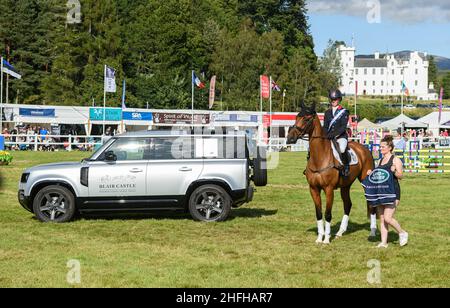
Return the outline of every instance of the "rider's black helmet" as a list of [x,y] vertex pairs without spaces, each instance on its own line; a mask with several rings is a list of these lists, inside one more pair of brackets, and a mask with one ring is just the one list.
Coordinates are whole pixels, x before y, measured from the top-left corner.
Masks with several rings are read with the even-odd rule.
[[338,99],[342,100],[343,97],[341,91],[339,90],[332,90],[334,91],[330,91],[329,95],[329,99],[332,101]]

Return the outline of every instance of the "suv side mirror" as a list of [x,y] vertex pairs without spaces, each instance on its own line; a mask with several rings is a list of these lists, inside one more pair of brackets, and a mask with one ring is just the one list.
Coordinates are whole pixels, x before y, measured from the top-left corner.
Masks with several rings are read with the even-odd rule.
[[107,151],[105,154],[105,160],[108,161],[117,161],[117,157],[114,153],[113,151]]

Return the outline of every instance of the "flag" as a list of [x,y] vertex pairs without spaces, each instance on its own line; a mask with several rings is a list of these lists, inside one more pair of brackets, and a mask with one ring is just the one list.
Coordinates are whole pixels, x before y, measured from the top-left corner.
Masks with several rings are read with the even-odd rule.
[[279,92],[281,92],[281,88],[275,83],[276,82],[272,80],[272,90]]
[[442,86],[440,90],[439,105],[439,116],[438,123],[440,126],[442,114],[443,103],[443,99],[444,89]]
[[123,87],[122,102],[122,109],[126,109],[127,108],[126,105],[125,101],[126,95],[126,82],[124,78],[123,83]]
[[2,72],[7,74],[15,78],[20,79],[21,79],[22,76],[18,73],[16,69],[5,59],[3,59],[2,68]]
[[212,109],[214,104],[215,98],[215,90],[216,80],[216,76],[214,76],[211,78],[210,85],[209,102],[209,109]]
[[116,91],[115,75],[116,71],[112,68],[107,66],[105,66],[105,84],[104,86],[105,92],[111,93],[115,93]]
[[204,89],[205,87],[205,85],[195,73],[195,71],[193,71],[192,80],[193,84],[195,85],[200,89]]
[[402,93],[404,92],[406,96],[409,96],[409,90],[406,86],[404,82],[402,82]]
[[270,77],[264,75],[260,76],[261,97],[266,99],[270,98],[270,85],[269,78]]

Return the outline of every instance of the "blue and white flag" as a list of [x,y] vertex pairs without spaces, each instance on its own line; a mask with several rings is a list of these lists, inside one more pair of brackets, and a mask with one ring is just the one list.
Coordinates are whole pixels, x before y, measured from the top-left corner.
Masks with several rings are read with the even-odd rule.
[[394,204],[397,198],[396,195],[394,183],[394,177],[393,173],[381,168],[377,168],[361,183],[364,188],[365,192],[365,196],[369,205],[375,207],[381,205],[385,205]]
[[115,93],[116,91],[115,75],[116,71],[112,68],[107,66],[105,68],[105,92],[111,93]]
[[17,71],[7,60],[3,59],[2,69],[2,73],[5,73],[15,78],[20,79],[22,77]]

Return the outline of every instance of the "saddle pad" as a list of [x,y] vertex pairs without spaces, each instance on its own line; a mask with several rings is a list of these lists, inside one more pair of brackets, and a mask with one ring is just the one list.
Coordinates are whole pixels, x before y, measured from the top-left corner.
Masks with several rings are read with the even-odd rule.
[[[353,149],[349,148],[348,152],[349,152],[351,157],[350,166],[357,165],[359,161],[358,162],[358,157],[354,151]],[[333,142],[331,142],[332,147],[333,151],[333,154],[335,158],[339,163],[341,165],[343,165],[338,151],[337,151]]]

